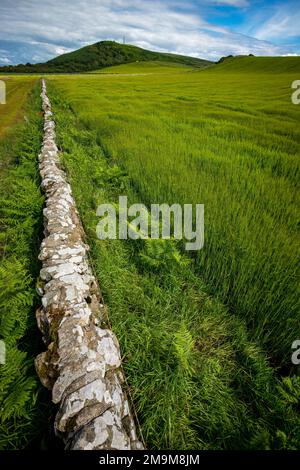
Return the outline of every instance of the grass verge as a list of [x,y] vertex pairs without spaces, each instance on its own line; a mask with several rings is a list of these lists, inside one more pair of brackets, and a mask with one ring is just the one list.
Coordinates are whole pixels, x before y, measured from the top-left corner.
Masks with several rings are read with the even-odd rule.
[[87,129],[72,111],[69,103],[62,99],[54,83],[48,83],[48,90],[55,114],[59,144],[63,151],[62,160],[68,175],[91,248],[91,260],[103,291],[113,328],[120,341],[129,390],[139,417],[143,436],[151,449],[293,449],[300,446],[300,422],[297,410],[300,393],[300,380],[294,376],[278,380],[263,354],[255,342],[249,340],[245,322],[229,313],[223,305],[208,295],[206,287],[190,262],[172,241],[140,241],[130,242],[118,240],[99,241],[96,237],[96,208],[100,203],[117,202],[119,194],[127,194],[131,203],[139,199],[128,176],[103,149],[99,135],[96,130]]
[[50,407],[48,394],[40,384],[34,368],[34,359],[41,348],[41,336],[36,327],[35,309],[39,302],[35,289],[35,283],[39,273],[38,255],[42,222],[43,198],[41,194],[37,160],[42,138],[42,121],[39,96],[40,88],[37,82],[22,111],[26,113],[26,120],[22,123],[13,125],[4,139],[0,140],[0,157],[3,164],[1,171],[0,204],[0,338],[6,345],[6,363],[0,366],[0,449],[19,449],[30,446],[40,447],[47,446],[46,442],[50,433],[52,408]]
[[298,77],[296,72],[286,73],[292,63],[288,58],[280,60],[282,74],[260,73],[260,66],[264,64],[271,71],[277,61],[255,61],[252,57],[246,73],[237,72],[238,58],[232,72],[222,69],[223,65],[197,72],[160,74],[147,76],[91,75],[54,78],[56,86],[70,102],[74,111],[87,128],[98,132],[99,142],[114,163],[127,172],[143,203],[203,203],[205,207],[205,246],[196,255],[195,265],[214,296],[218,296],[230,309],[246,323],[252,339],[256,340],[275,364],[285,367],[291,366],[291,345],[299,334],[299,233],[298,229],[299,209],[299,158],[300,153],[299,108],[291,103],[291,82]]

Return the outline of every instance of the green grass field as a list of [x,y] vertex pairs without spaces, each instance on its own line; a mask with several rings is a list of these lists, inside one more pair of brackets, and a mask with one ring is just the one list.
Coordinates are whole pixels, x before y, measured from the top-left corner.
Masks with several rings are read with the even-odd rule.
[[40,183],[37,162],[37,156],[40,149],[42,133],[42,121],[39,96],[40,90],[38,80],[31,78],[15,77],[7,80],[7,105],[0,105],[0,183],[0,339],[6,343],[6,364],[0,366],[0,449],[18,449],[31,446],[40,447],[45,444],[52,431],[49,422],[51,411],[48,394],[40,384],[34,368],[34,358],[42,348],[41,338],[36,326],[35,311],[40,302],[34,288],[41,268],[37,259],[42,227],[42,218],[43,198],[39,187]]
[[167,74],[179,72],[184,72],[196,70],[192,67],[187,65],[169,62],[157,61],[149,61],[147,62],[137,62],[128,64],[124,64],[116,66],[108,67],[99,70],[98,73],[107,74],[150,74],[163,73]]
[[293,448],[297,446],[299,421],[292,400],[300,391],[296,378],[277,379],[259,345],[250,339],[245,323],[232,314],[218,301],[208,294],[206,286],[186,257],[178,251],[179,247],[166,241],[145,242],[101,241],[96,238],[95,228],[98,220],[95,214],[97,205],[104,202],[117,202],[119,194],[127,194],[131,202],[138,200],[138,195],[122,167],[112,162],[106,151],[101,147],[97,131],[85,128],[81,120],[71,111],[70,106],[53,85],[49,87],[58,127],[58,143],[63,150],[62,161],[70,180],[91,248],[91,262],[98,276],[114,330],[120,341],[128,387],[138,415],[144,438],[151,449],[186,449]]
[[6,85],[6,105],[0,105],[0,137],[4,136],[5,132],[9,131],[9,130],[17,121],[21,121],[23,117],[21,111],[25,104],[27,99],[28,94],[32,88],[34,83],[37,80],[33,77],[1,77],[0,75],[0,80],[4,80]]
[[235,72],[250,73],[262,73],[283,74],[292,73],[298,76],[299,72],[299,57],[256,57],[243,56],[237,57],[227,58],[223,63],[218,65],[217,70],[221,72],[227,71],[237,73]]
[[[286,403],[278,389],[289,387],[273,375],[279,366],[284,373],[292,372],[290,361],[291,345],[299,331],[297,276],[297,215],[299,199],[297,189],[299,143],[299,109],[291,103],[291,84],[298,74],[289,70],[291,60],[287,62],[287,73],[271,74],[272,62],[256,65],[249,57],[251,73],[240,73],[238,60],[224,70],[218,67],[179,74],[161,74],[145,76],[84,76],[51,79],[51,99],[56,105],[61,148],[65,149],[64,160],[93,249],[93,259],[110,311],[111,321],[121,341],[125,368],[147,443],[154,448],[263,448],[295,445],[295,429],[284,416]],[[131,201],[150,203],[205,203],[205,248],[192,258],[192,265],[186,265],[186,257],[179,245],[142,243],[129,246],[121,242],[104,243],[95,240],[96,218],[94,214],[98,203],[110,199],[117,202],[117,194],[129,194]],[[173,250],[180,250],[179,263],[172,268]],[[289,393],[300,393],[295,381]],[[117,69],[129,71],[129,65]]]
[[[138,415],[142,433],[150,449],[299,449],[300,418],[299,414],[300,382],[296,369],[291,363],[291,344],[299,335],[298,245],[300,108],[291,103],[291,83],[300,76],[300,58],[246,58],[227,59],[221,64],[200,70],[178,65],[134,63],[104,69],[98,74],[49,76],[47,84],[55,115],[58,144],[62,151],[62,163],[68,174],[91,249],[90,260],[100,282],[112,326],[120,341],[128,389]],[[205,207],[205,246],[200,252],[187,255],[180,241],[99,241],[96,236],[96,208],[101,203],[116,202],[121,194],[128,194],[129,202],[158,203],[203,203]],[[41,207],[38,192],[32,198],[35,212],[28,212],[30,230],[41,230]],[[38,186],[32,159],[38,145],[38,127],[35,129],[36,143],[31,147],[30,176],[34,193]],[[5,250],[21,254],[13,224]],[[40,104],[36,93],[28,104],[35,114]],[[35,251],[26,251],[29,238],[21,238],[25,252],[35,260]],[[3,222],[7,231],[11,223],[5,208]],[[3,304],[8,312],[11,295],[4,297]],[[3,446],[12,447],[6,435]],[[34,269],[29,275],[32,283],[36,275]]]
[[[228,305],[233,314],[246,321],[252,336],[278,364],[289,363],[291,344],[299,327],[297,277],[298,262],[296,258],[299,199],[298,189],[300,140],[299,121],[299,107],[291,104],[291,82],[298,77],[296,72],[271,75],[272,63],[266,58],[268,72],[260,73],[262,61],[257,59],[258,73],[253,65],[251,73],[236,73],[238,58],[231,71],[228,65],[225,72],[215,67],[202,71],[177,75],[97,77],[55,79],[55,86],[70,102],[73,110],[86,128],[96,130],[102,147],[109,156],[111,162],[120,165],[128,175],[142,202],[148,204],[158,202],[182,202],[204,203],[206,212],[205,247],[197,256],[195,261],[196,269],[209,285],[212,293]],[[288,71],[291,61],[293,71],[296,64],[288,58]]]

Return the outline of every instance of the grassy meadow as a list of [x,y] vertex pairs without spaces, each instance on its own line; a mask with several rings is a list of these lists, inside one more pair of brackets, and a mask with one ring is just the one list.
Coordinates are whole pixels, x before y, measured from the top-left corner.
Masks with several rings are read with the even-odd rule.
[[208,285],[211,292],[227,305],[232,313],[245,321],[253,339],[258,342],[276,365],[290,364],[290,346],[299,330],[299,293],[297,283],[298,261],[296,256],[299,201],[298,181],[299,177],[300,132],[298,124],[300,115],[300,108],[291,104],[291,83],[297,76],[294,58],[287,58],[286,73],[272,74],[272,67],[278,67],[278,60],[246,58],[250,63],[245,73],[240,72],[239,59],[230,67],[223,64],[203,71],[188,72],[184,74],[159,74],[143,76],[114,76],[57,78],[52,84],[71,104],[72,109],[84,127],[96,131],[100,145],[112,164],[117,164],[126,172],[141,201],[145,203],[205,203],[205,248],[195,255],[195,269]]
[[9,132],[12,126],[21,121],[23,116],[20,111],[24,106],[26,102],[28,95],[32,88],[35,81],[35,79],[31,77],[13,77],[9,76],[3,77],[0,76],[0,80],[5,81],[6,87],[6,105],[0,105],[0,137],[4,136],[5,133]]
[[[191,66],[178,63],[167,62],[159,61],[150,61],[146,62],[138,62],[126,64],[118,65],[110,67],[106,67],[102,69],[98,70],[98,73],[107,74],[142,74],[165,73],[170,74],[181,72],[194,71],[195,69]],[[89,73],[96,73],[94,71]]]
[[[291,83],[300,76],[299,58],[264,58],[244,57],[226,61],[203,70],[169,62],[130,63],[79,75],[49,75],[47,79],[48,94],[53,106],[62,164],[68,175],[90,247],[90,262],[99,280],[112,326],[120,342],[128,392],[139,420],[138,429],[150,449],[300,449],[300,382],[296,367],[291,364],[291,343],[299,337],[298,243],[300,126],[300,108],[291,103]],[[10,132],[0,137],[1,178],[4,183],[0,189],[1,309],[1,336],[8,344],[9,353],[7,365],[1,367],[0,409],[0,448],[56,445],[45,429],[51,428],[53,410],[41,390],[32,366],[34,356],[41,347],[35,325],[34,309],[38,302],[34,288],[38,275],[37,255],[42,229],[43,198],[40,192],[37,161],[41,139],[41,120],[38,82],[25,76],[11,79],[11,110],[0,106],[0,125],[12,127]],[[205,207],[205,244],[201,252],[185,253],[182,242],[173,240],[99,240],[96,236],[96,207],[102,203],[117,203],[119,195],[127,195],[130,203],[203,203]],[[23,86],[29,91],[17,107],[17,93]]]
[[120,341],[128,390],[138,416],[142,434],[149,449],[241,449],[296,448],[299,437],[299,420],[296,413],[294,399],[300,392],[300,385],[295,378],[286,377],[282,381],[277,379],[259,345],[250,339],[245,322],[230,313],[222,303],[212,297],[202,279],[176,243],[165,241],[99,241],[94,230],[97,224],[96,209],[100,203],[117,202],[119,194],[127,194],[131,202],[138,200],[138,194],[132,186],[130,179],[122,167],[113,162],[100,145],[98,131],[87,129],[72,111],[69,103],[52,82],[48,86],[55,114],[62,162],[68,174],[91,249],[90,260],[100,282],[112,326]]
[[43,347],[36,325],[35,310],[39,303],[35,289],[40,267],[37,259],[42,227],[42,218],[43,198],[39,187],[40,183],[37,162],[37,156],[40,149],[42,134],[42,120],[39,95],[40,89],[37,78],[14,77],[7,80],[7,105],[0,105],[0,222],[0,339],[6,343],[6,364],[0,366],[0,449],[17,449],[34,446],[41,447],[46,436],[50,435],[49,417],[51,413],[48,394],[40,384],[34,368],[34,358]]
[[[144,436],[150,448],[201,448],[205,449],[260,448],[297,448],[299,420],[293,401],[299,397],[300,385],[290,363],[291,345],[299,331],[299,310],[297,286],[297,214],[299,199],[297,191],[298,155],[300,150],[299,109],[290,103],[291,83],[296,77],[294,64],[287,63],[287,73],[272,75],[272,64],[269,60],[262,71],[251,66],[252,72],[242,74],[236,62],[231,71],[216,67],[178,74],[169,73],[129,76],[130,68],[137,73],[137,64],[119,67],[116,75],[56,77],[48,81],[58,127],[59,144],[63,150],[63,161],[70,178],[92,249],[91,259],[99,278],[110,313],[111,322],[121,342],[125,370]],[[205,203],[205,247],[189,259],[179,244],[164,242],[99,242],[95,235],[97,204],[109,201],[117,202],[118,194],[128,194],[130,202],[157,203]]]

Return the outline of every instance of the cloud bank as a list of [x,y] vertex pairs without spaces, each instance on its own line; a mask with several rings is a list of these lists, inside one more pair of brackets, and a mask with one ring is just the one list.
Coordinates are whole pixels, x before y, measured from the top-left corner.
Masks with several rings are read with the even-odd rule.
[[[206,20],[198,3],[182,1],[160,0],[72,0],[45,0],[41,2],[37,0],[1,0],[0,9],[0,64],[27,62],[42,62],[58,55],[98,41],[110,39],[122,42],[124,36],[127,43],[153,50],[164,51],[215,60],[222,56],[230,54],[282,55],[294,52],[287,47],[267,42],[268,34],[258,33],[256,38],[232,31],[228,28]],[[244,9],[248,4],[248,0],[206,0],[200,3],[206,8],[219,8],[215,5],[224,5],[220,8]]]

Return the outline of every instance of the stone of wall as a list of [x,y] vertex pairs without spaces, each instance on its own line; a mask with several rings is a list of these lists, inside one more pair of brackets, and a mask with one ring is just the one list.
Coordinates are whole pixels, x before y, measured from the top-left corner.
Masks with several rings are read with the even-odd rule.
[[36,368],[42,384],[52,391],[52,401],[59,406],[55,421],[55,433],[63,438],[68,449],[143,449],[142,445],[137,438],[135,426],[126,396],[122,388],[123,376],[118,341],[109,327],[105,326],[105,311],[99,287],[90,267],[87,254],[88,249],[70,186],[67,182],[65,173],[60,166],[58,150],[55,141],[55,124],[52,118],[51,105],[46,92],[46,85],[43,79],[41,96],[44,115],[44,137],[39,162],[42,186],[46,196],[46,206],[44,210],[44,234],[39,257],[42,263],[39,292],[42,298],[42,306],[37,312],[37,322],[48,349],[36,358]]

